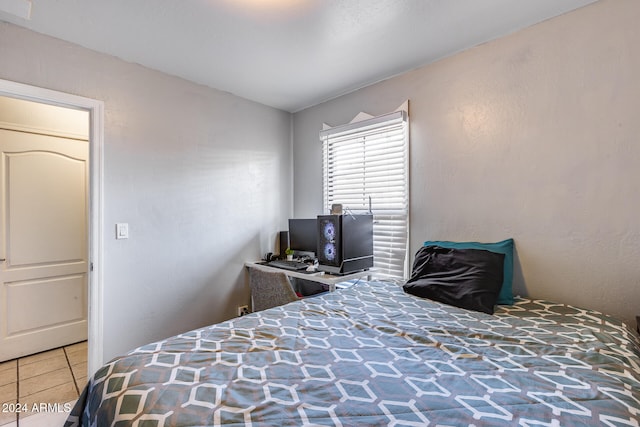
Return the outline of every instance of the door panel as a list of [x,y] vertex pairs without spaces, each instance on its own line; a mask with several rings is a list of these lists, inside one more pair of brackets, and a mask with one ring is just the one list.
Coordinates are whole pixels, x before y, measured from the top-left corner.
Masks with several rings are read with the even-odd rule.
[[0,258],[5,260],[0,266],[0,361],[38,352],[87,339],[87,289],[88,145],[86,141],[4,129],[0,129]]
[[[86,317],[84,302],[86,298],[84,284],[86,280],[85,274],[40,280],[9,283],[7,287],[7,299],[12,303],[7,307],[8,313],[7,335],[10,337],[45,329],[56,326],[80,322]],[[52,301],[56,301],[56,310],[50,310],[49,306]]]
[[8,174],[7,184],[8,198],[8,220],[7,249],[12,252],[6,254],[12,266],[51,263],[83,259],[86,249],[86,226],[85,222],[86,198],[84,179],[86,173],[84,160],[63,156],[57,153],[35,151],[27,153],[5,154],[5,169]]

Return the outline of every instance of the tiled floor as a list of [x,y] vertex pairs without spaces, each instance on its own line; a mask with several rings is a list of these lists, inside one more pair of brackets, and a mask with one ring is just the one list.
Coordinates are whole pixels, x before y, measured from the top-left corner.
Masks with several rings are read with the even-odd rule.
[[[41,418],[44,412],[48,412],[50,417],[55,417],[50,411],[58,409],[63,412],[67,409],[64,405],[77,399],[84,386],[87,379],[87,342],[82,342],[68,346],[5,362],[0,363],[0,426],[26,426],[31,415],[34,421]],[[59,419],[61,414],[57,414]]]

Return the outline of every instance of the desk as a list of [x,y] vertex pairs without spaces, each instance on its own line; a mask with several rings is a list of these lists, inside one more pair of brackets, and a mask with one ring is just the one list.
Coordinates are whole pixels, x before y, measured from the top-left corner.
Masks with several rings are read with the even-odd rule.
[[296,271],[273,267],[266,265],[262,261],[258,262],[250,262],[245,262],[245,267],[250,268],[260,268],[272,271],[283,272],[289,277],[297,278],[324,284],[329,286],[329,292],[335,291],[337,284],[351,280],[365,277],[370,279],[371,271],[362,271],[344,275],[334,275],[323,272],[315,272],[311,273],[302,271]]

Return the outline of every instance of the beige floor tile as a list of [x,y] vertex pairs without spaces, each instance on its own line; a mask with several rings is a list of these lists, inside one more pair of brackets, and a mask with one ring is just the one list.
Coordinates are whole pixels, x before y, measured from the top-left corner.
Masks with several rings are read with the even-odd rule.
[[[34,405],[73,402],[78,398],[78,391],[82,391],[87,381],[87,341],[10,361],[0,363],[0,403],[15,403],[18,398],[18,389],[20,403],[32,409]],[[32,426],[28,423],[34,422],[33,427],[52,426],[51,422],[56,416],[62,419],[66,418],[66,414],[46,414],[29,411],[20,415],[20,419],[25,420],[19,425]],[[14,427],[17,423],[17,413],[0,413],[0,427]]]
[[[0,403],[16,403],[18,398],[18,390],[20,390],[20,403],[33,410],[33,405],[50,404],[63,404],[67,402],[74,402],[78,397],[78,391],[83,389],[87,381],[87,341],[61,348],[47,351],[18,359],[0,363]],[[19,425],[30,426],[31,421],[35,422],[34,427],[51,426],[51,421],[56,419],[55,425],[61,425],[67,414],[29,412],[20,414],[20,419],[25,420]],[[0,412],[0,427],[16,427],[18,420],[18,413]]]
[[86,364],[87,360],[87,349],[86,342],[81,343],[77,344],[67,347],[64,349],[70,364],[73,365],[83,364],[82,363]]
[[13,383],[7,384],[0,386],[0,403],[15,402],[18,396],[17,397],[18,390],[16,381]]
[[45,359],[35,362],[27,364],[21,364],[18,373],[20,382],[24,381],[30,378],[56,371],[62,369],[68,369],[68,364],[66,358],[63,356],[57,356]]
[[17,362],[14,360],[6,362],[0,363],[0,386],[7,385],[5,384],[13,383],[17,382]]
[[[14,382],[9,384],[0,385],[0,405],[2,405],[2,409],[5,409],[4,404],[13,405],[17,404],[17,384],[18,383]],[[9,411],[0,411],[0,426],[4,426],[13,423],[15,423],[17,419],[16,415],[16,411],[13,411],[14,406],[9,406],[5,408]]]
[[87,371],[87,362],[81,362],[83,363],[75,364],[71,365],[71,369],[75,378],[86,377],[88,372]]
[[86,376],[82,377],[76,378],[76,383],[79,393],[82,393],[83,389],[85,388],[87,384],[88,378],[89,377]]
[[4,370],[0,371],[0,386],[6,385],[12,383],[16,383],[17,381],[17,369],[13,369]]
[[88,348],[88,343],[87,341],[84,341],[73,344],[63,347],[68,351],[82,351],[86,353]]
[[[71,372],[68,368],[64,368],[44,374],[28,378],[19,382],[19,397],[22,401],[23,397],[29,396],[44,390],[44,391],[59,386],[67,384],[73,385],[73,378]],[[75,386],[73,388],[75,392]]]
[[[48,405],[59,404],[55,407],[62,412],[65,408],[64,403],[75,401],[78,397],[75,387],[72,383],[66,383],[23,397],[21,397],[20,402],[25,404],[29,411],[20,414],[20,418],[43,412],[31,410],[33,408],[40,408],[42,404]],[[70,409],[72,405],[68,403],[68,408]]]
[[10,360],[5,362],[1,362],[0,365],[0,372],[2,372],[6,370],[10,370],[14,369],[15,370],[17,366],[17,360],[13,359],[15,360]]
[[62,348],[52,350],[24,357],[19,359],[18,362],[19,368],[29,364],[36,363],[43,361],[48,359],[61,357],[64,359],[66,359],[64,352]]

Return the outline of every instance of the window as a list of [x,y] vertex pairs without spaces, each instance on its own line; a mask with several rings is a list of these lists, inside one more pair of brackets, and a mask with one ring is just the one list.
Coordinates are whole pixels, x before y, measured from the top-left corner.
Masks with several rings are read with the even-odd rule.
[[401,279],[405,278],[408,271],[407,259],[409,218],[408,214],[409,198],[408,159],[408,120],[406,111],[401,111],[329,129],[320,132],[320,137],[323,142],[324,208],[325,212],[329,212],[332,204],[342,204],[345,211],[355,214],[372,212],[374,216],[374,270],[378,274]]

